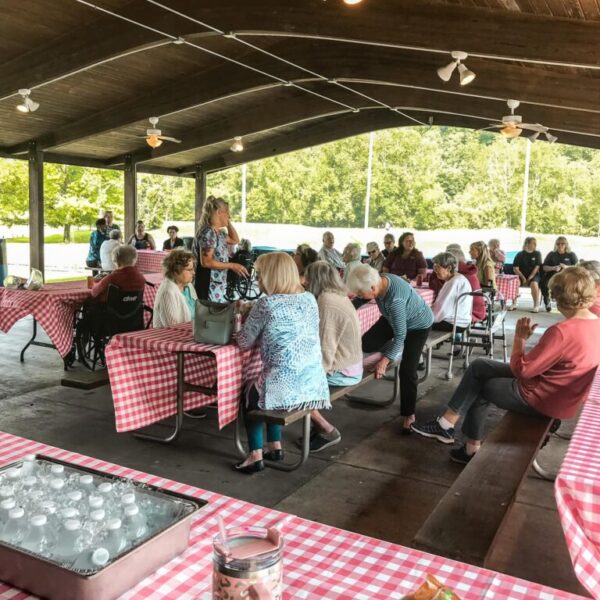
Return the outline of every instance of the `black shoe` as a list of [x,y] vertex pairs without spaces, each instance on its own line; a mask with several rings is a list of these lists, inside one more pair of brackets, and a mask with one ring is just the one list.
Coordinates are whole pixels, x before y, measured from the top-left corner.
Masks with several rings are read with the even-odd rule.
[[418,364],[417,369],[419,371],[424,371],[426,368],[426,363],[423,361]]
[[548,302],[546,303],[545,304],[545,308],[547,312],[551,312],[552,308],[551,305],[552,304]]
[[411,430],[425,437],[436,439],[443,443],[450,444],[454,443],[454,428],[444,429],[441,427],[437,419],[421,424],[414,422],[411,426]]
[[462,445],[461,447],[450,450],[450,458],[453,462],[466,465],[467,465],[476,454],[469,455],[466,450],[466,445]]
[[283,449],[276,449],[276,450],[265,452],[263,452],[263,458],[264,460],[275,461],[282,461],[284,458],[284,453]]
[[253,474],[264,470],[265,466],[262,459],[243,466],[243,462],[233,465],[233,468],[238,472],[248,474]]
[[[310,434],[309,440],[311,440],[316,436],[319,434],[319,430],[316,427],[312,426]],[[302,449],[303,447],[303,437],[300,437],[295,440],[295,444],[298,448]]]

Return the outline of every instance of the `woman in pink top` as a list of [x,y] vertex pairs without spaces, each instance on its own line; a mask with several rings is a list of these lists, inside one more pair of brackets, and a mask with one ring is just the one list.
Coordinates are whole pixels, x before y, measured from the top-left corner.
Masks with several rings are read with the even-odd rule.
[[600,318],[589,310],[596,298],[595,283],[587,270],[579,266],[566,268],[554,276],[550,284],[552,295],[565,319],[547,329],[536,346],[526,353],[525,345],[537,326],[528,318],[522,318],[517,322],[510,365],[487,359],[478,359],[471,364],[453,395],[443,416],[436,420],[421,424],[413,424],[412,429],[419,434],[450,444],[454,442],[454,426],[463,414],[462,430],[468,440],[465,445],[450,452],[452,461],[467,464],[480,447],[489,405],[493,404],[501,408],[531,415],[540,415],[566,420],[575,416],[580,405],[586,398],[600,361]]
[[594,304],[590,307],[590,311],[600,317],[600,261],[595,260],[580,262],[580,266],[586,269],[590,274],[595,281],[596,291],[596,296]]

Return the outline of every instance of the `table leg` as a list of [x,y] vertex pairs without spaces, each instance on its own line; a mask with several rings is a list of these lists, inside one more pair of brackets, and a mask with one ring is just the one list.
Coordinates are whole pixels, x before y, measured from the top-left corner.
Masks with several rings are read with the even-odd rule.
[[20,362],[24,362],[24,354],[28,347],[33,343],[36,338],[37,334],[37,321],[34,316],[33,321],[33,333],[31,338],[23,348],[20,354]]
[[305,463],[309,457],[310,447],[310,431],[311,427],[310,410],[303,418],[302,449],[301,456],[296,462],[289,464],[282,461],[272,461],[266,460],[264,461],[266,466],[277,470],[289,472],[297,469]]
[[383,400],[379,400],[351,395],[347,395],[347,400],[353,404],[362,404],[381,408],[386,407],[394,403],[399,398],[400,382],[400,369],[399,364],[394,367],[394,385],[392,395],[388,398]]

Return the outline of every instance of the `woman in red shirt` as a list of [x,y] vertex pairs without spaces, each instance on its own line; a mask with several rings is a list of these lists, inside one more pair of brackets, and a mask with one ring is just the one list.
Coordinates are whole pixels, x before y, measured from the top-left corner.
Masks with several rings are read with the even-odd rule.
[[575,416],[579,407],[587,396],[600,361],[600,318],[589,310],[596,298],[595,284],[589,272],[581,267],[568,267],[555,275],[550,282],[551,291],[564,320],[548,328],[535,347],[526,353],[525,345],[537,326],[528,318],[522,318],[517,322],[510,365],[487,359],[478,359],[471,364],[453,395],[443,416],[427,423],[413,424],[412,429],[417,433],[449,444],[454,442],[454,428],[460,417],[464,415],[462,430],[468,442],[460,448],[451,450],[450,459],[466,465],[480,447],[489,405],[493,404],[501,408],[531,415],[542,415],[559,419],[568,419]]
[[409,280],[415,280],[419,274],[424,278],[427,272],[427,263],[422,253],[416,249],[414,235],[410,232],[404,232],[399,239],[398,248],[389,254],[383,266],[383,273],[389,273],[403,277]]

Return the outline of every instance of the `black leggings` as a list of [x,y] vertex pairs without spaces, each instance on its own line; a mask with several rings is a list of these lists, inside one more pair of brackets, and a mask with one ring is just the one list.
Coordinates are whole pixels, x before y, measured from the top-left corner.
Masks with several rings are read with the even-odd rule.
[[[417,369],[422,352],[427,339],[430,328],[425,329],[409,330],[405,338],[400,365],[400,403],[402,416],[410,416],[414,414],[417,399],[418,377]],[[386,318],[382,316],[362,337],[362,346],[363,352],[378,352],[390,340],[394,338],[394,332]]]
[[[441,321],[433,324],[431,329],[437,331],[452,332],[453,330],[453,325],[445,321]],[[464,332],[466,328],[462,327],[456,326],[456,333],[460,333]]]

